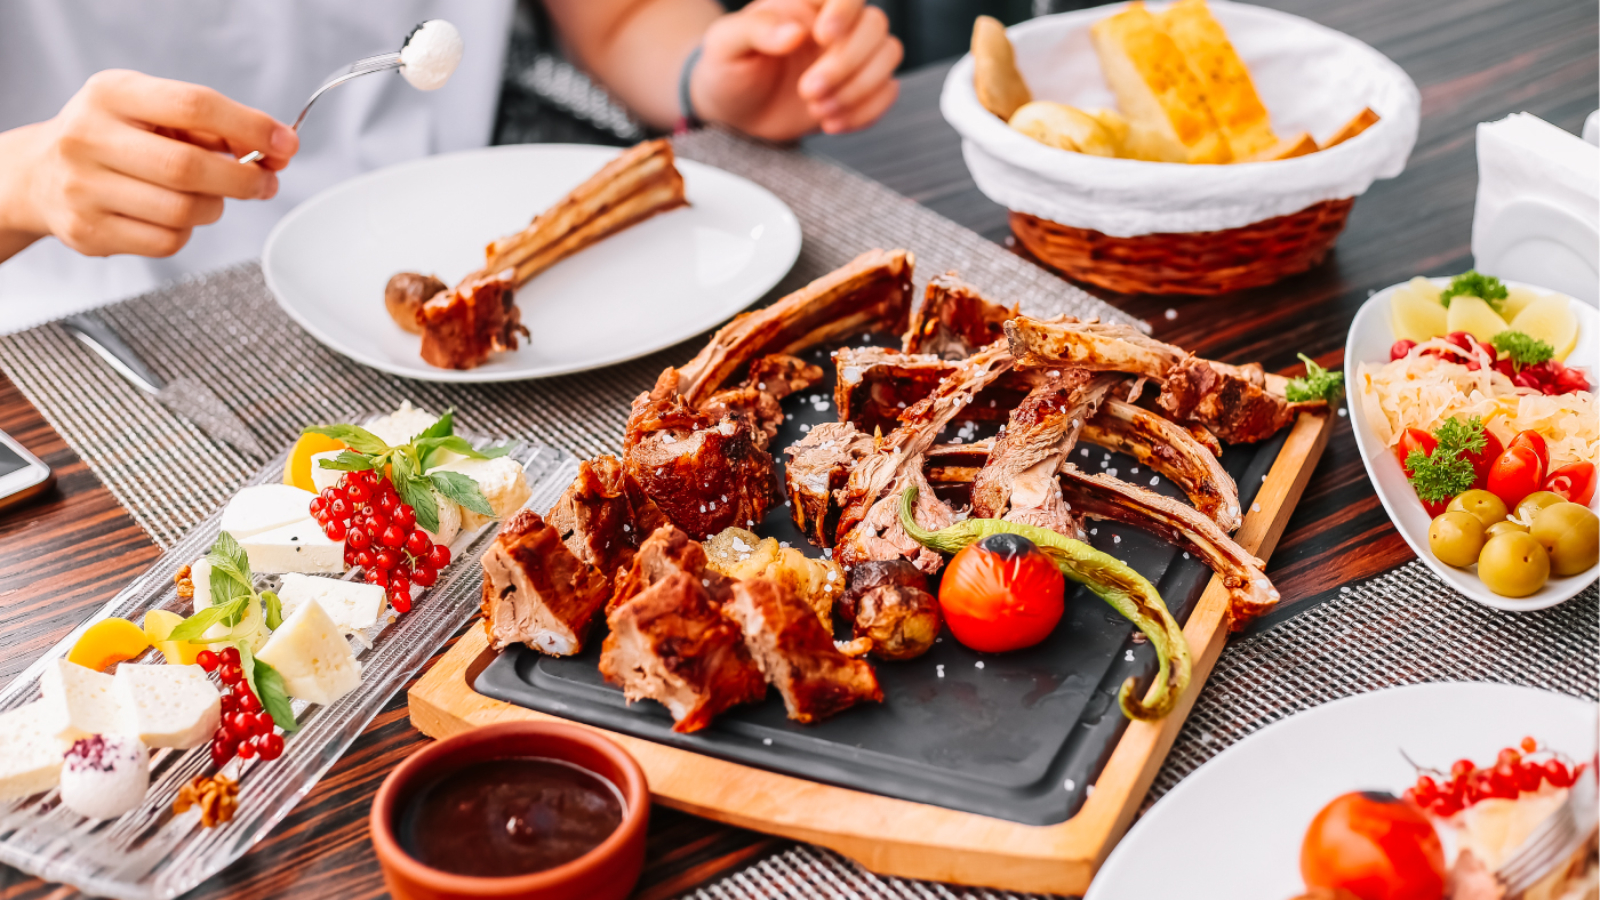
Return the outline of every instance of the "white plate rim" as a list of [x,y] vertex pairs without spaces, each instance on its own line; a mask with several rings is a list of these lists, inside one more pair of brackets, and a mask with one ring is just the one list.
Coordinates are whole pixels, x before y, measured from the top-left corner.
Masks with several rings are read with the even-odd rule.
[[750,306],[773,289],[791,271],[800,254],[803,241],[802,228],[791,207],[770,190],[742,176],[714,166],[679,157],[674,162],[682,171],[713,179],[724,179],[774,204],[775,222],[783,232],[772,240],[787,240],[787,246],[781,246],[781,256],[788,259],[781,272],[775,266],[764,287],[736,308],[718,309],[716,317],[704,316],[646,347],[592,360],[581,365],[553,366],[539,369],[469,370],[438,369],[419,361],[415,368],[377,358],[346,346],[309,320],[288,300],[274,278],[274,251],[281,233],[294,226],[295,221],[317,205],[347,191],[353,191],[373,180],[436,165],[441,161],[479,155],[537,152],[548,149],[596,151],[597,167],[626,149],[598,145],[563,143],[502,145],[438,154],[380,168],[335,184],[297,205],[272,228],[263,247],[261,266],[264,280],[275,301],[293,321],[325,347],[364,366],[414,380],[447,383],[488,383],[543,379],[606,367],[647,356],[708,330]]
[[[1490,682],[1458,681],[1401,685],[1350,695],[1315,706],[1266,725],[1218,753],[1181,780],[1155,803],[1123,837],[1098,869],[1083,900],[1121,900],[1120,896],[1106,893],[1115,889],[1122,858],[1132,855],[1138,860],[1138,837],[1142,829],[1159,815],[1165,815],[1191,793],[1201,788],[1222,763],[1251,750],[1256,743],[1287,730],[1313,728],[1325,718],[1341,716],[1352,707],[1387,704],[1397,697],[1417,708],[1428,708],[1430,695],[1503,693],[1537,697],[1543,702],[1566,702],[1572,705],[1574,713],[1596,715],[1593,702],[1579,697],[1529,686]],[[1368,789],[1399,791],[1404,785],[1380,785],[1350,784],[1349,791]],[[1595,749],[1595,747],[1557,748],[1578,757]],[[1148,862],[1147,857],[1133,864]]]
[[[1390,344],[1394,339],[1388,316],[1390,299],[1406,282],[1379,290],[1363,304],[1354,319],[1347,335],[1344,367],[1346,378],[1349,415],[1359,451],[1369,480],[1392,523],[1419,559],[1446,584],[1482,605],[1509,612],[1523,612],[1544,609],[1566,602],[1592,584],[1600,572],[1600,564],[1580,575],[1552,579],[1536,593],[1524,598],[1508,598],[1493,593],[1469,570],[1455,569],[1434,558],[1428,546],[1426,531],[1415,535],[1398,512],[1404,502],[1419,503],[1414,496],[1391,497],[1376,469],[1379,465],[1390,467],[1398,474],[1399,462],[1379,442],[1365,416],[1364,401],[1355,380],[1360,362],[1375,362],[1358,358],[1357,344],[1368,331],[1381,326],[1388,334]],[[1580,322],[1580,338],[1591,339],[1600,329],[1600,312],[1573,298],[1567,297]],[[1562,292],[1514,280],[1506,280],[1505,285],[1549,293]],[[1442,276],[1428,279],[1440,287],[1448,285],[1450,278]]]

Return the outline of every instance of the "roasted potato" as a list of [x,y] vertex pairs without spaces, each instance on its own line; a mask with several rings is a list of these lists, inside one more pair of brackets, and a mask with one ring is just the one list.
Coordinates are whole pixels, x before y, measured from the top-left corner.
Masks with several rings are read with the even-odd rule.
[[743,579],[765,577],[786,586],[810,605],[831,633],[833,603],[842,594],[845,584],[844,573],[840,565],[830,560],[810,558],[795,548],[781,547],[775,538],[760,538],[747,530],[729,527],[705,542],[708,564],[714,570],[729,577]]
[[401,328],[412,334],[420,334],[423,330],[418,320],[418,314],[423,304],[437,293],[446,289],[446,285],[434,276],[402,271],[391,278],[385,287],[385,303],[388,313]]

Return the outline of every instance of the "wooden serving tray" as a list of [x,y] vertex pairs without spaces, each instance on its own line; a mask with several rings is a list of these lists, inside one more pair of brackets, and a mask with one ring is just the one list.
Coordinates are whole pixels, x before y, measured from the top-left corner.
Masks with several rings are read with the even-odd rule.
[[[1184,631],[1193,655],[1192,685],[1173,712],[1158,723],[1130,722],[1081,809],[1067,821],[1047,826],[1034,826],[851,790],[755,768],[593,727],[626,748],[646,771],[655,802],[729,824],[825,846],[854,859],[876,873],[1020,891],[1081,894],[1133,818],[1222,649],[1228,633],[1228,592],[1214,576],[1188,620]],[[548,715],[484,696],[471,687],[476,677],[495,657],[481,628],[473,628],[408,691],[412,724],[436,739],[500,721],[557,719]],[[1328,441],[1328,416],[1303,412],[1296,421],[1234,540],[1264,560],[1270,556]]]

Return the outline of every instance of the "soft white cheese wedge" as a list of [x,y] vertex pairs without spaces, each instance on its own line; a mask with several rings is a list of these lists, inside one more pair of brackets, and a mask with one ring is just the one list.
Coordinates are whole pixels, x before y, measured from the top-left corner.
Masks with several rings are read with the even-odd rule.
[[331,541],[313,519],[306,519],[238,540],[248,557],[253,574],[302,573],[339,573],[344,571],[344,541]]
[[128,732],[150,747],[189,749],[211,740],[220,722],[221,695],[198,665],[145,665],[122,663],[117,668],[114,688],[126,718]]
[[212,564],[203,557],[190,564],[190,577],[194,588],[193,601],[193,608],[196,613],[212,605],[211,577],[213,569]]
[[316,599],[305,601],[275,632],[256,656],[277,670],[282,675],[287,692],[293,697],[324,705],[335,702],[361,683],[361,668],[341,630]]
[[320,467],[320,461],[325,459],[330,460],[334,459],[343,451],[339,450],[314,453],[310,458],[312,481],[318,493],[330,487],[336,486],[345,473],[341,470]]
[[220,530],[228,533],[241,543],[247,538],[295,523],[310,520],[310,502],[316,494],[291,485],[276,483],[243,488],[228,501],[221,518]]
[[[521,463],[507,457],[491,459],[461,459],[438,466],[428,471],[444,470],[457,472],[475,480],[495,514],[492,518],[505,519],[518,510],[532,495]],[[475,530],[490,521],[489,517],[461,508],[461,529],[467,531]]]
[[48,705],[42,701],[37,701],[0,715],[0,802],[32,795],[53,788],[58,784],[64,754],[71,744],[49,731],[54,718]]
[[402,401],[401,405],[394,413],[372,420],[362,427],[391,446],[408,443],[413,438],[435,423],[439,417],[424,410],[413,406],[409,401]]
[[385,590],[377,585],[296,574],[285,574],[278,592],[285,619],[292,617],[304,603],[314,600],[320,604],[331,619],[346,633],[357,633],[376,625],[385,607],[386,599]]
[[48,733],[69,742],[99,734],[117,734],[126,732],[126,720],[115,690],[112,676],[58,658],[46,669],[41,678],[41,687],[48,720],[45,727]]
[[439,529],[435,532],[427,532],[434,543],[450,546],[461,531],[464,510],[457,504],[434,490],[434,496],[439,518]]

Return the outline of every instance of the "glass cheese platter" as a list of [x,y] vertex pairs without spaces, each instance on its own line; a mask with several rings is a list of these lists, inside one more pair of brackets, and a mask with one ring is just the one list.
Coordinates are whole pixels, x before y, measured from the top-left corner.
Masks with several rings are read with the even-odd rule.
[[[288,735],[276,760],[232,758],[220,772],[238,780],[237,809],[230,822],[203,828],[200,807],[175,814],[174,801],[193,776],[214,771],[207,743],[189,750],[152,748],[149,757],[149,788],[135,810],[97,822],[69,810],[56,788],[0,803],[0,861],[48,881],[67,883],[88,894],[130,900],[163,900],[181,895],[239,858],[286,816],[355,739],[384,705],[477,610],[480,597],[478,557],[499,531],[498,519],[461,530],[449,543],[451,559],[430,589],[416,594],[415,606],[403,616],[390,612],[374,625],[351,634],[350,648],[361,670],[360,684],[327,706],[292,700],[298,730]],[[221,509],[191,531],[99,611],[35,661],[0,692],[0,716],[36,702],[44,676],[61,665],[85,631],[112,618],[139,621],[156,609],[187,617],[195,601],[181,595],[174,574],[204,556],[217,540],[225,511]],[[505,442],[464,435],[474,449],[507,442],[507,457],[522,465],[534,506],[548,506],[570,480],[570,457],[554,449],[520,441]],[[285,450],[247,481],[245,488],[278,482],[291,451]],[[290,592],[279,575],[254,575],[255,590]],[[152,648],[129,663],[162,664],[162,651]],[[360,580],[346,571],[345,581]]]

